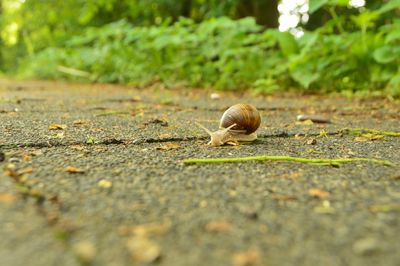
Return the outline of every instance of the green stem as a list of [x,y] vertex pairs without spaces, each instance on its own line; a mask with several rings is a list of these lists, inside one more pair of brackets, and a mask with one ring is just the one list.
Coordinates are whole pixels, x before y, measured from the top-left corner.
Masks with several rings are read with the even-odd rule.
[[375,129],[359,128],[347,128],[349,129],[344,129],[350,131],[350,133],[357,135],[363,134],[365,133],[369,133],[382,135],[396,137],[400,137],[400,133],[399,132],[395,132],[379,130]]
[[330,7],[329,6],[328,11],[332,17],[337,23],[337,26],[339,33],[343,33],[345,32],[342,24],[339,17],[338,16],[336,12],[334,7]]
[[286,156],[251,156],[249,157],[244,157],[222,158],[210,158],[202,159],[194,158],[183,160],[183,163],[187,165],[191,164],[210,163],[229,163],[251,161],[289,161],[301,163],[323,165],[328,165],[337,166],[341,163],[344,163],[358,161],[365,161],[384,165],[389,166],[394,166],[390,161],[366,158],[339,158],[335,159],[307,158],[296,157]]

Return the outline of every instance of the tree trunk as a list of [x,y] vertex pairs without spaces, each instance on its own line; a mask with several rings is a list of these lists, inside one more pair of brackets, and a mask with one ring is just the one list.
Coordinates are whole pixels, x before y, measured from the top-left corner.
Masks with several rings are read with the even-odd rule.
[[329,12],[322,8],[315,12],[311,14],[310,13],[309,19],[305,25],[305,29],[308,30],[314,30],[322,26],[331,19],[331,14],[330,16]]
[[181,12],[181,16],[190,18],[191,17],[192,1],[193,0],[183,0],[182,3]]
[[267,28],[277,28],[279,25],[279,13],[277,8],[278,6],[278,0],[239,0],[237,5],[236,12],[236,17],[241,18],[251,16],[255,17],[257,24],[264,26]]

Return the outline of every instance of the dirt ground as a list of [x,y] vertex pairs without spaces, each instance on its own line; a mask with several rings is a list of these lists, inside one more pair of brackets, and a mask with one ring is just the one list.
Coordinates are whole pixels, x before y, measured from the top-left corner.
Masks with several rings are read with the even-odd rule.
[[[249,266],[254,265],[363,265],[400,266],[400,138],[387,133],[400,131],[400,102],[386,99],[349,99],[337,96],[315,96],[299,95],[259,96],[248,93],[218,93],[202,90],[167,89],[163,88],[137,89],[126,86],[71,84],[59,82],[23,82],[2,80],[0,84],[0,249],[1,265],[158,265],[162,266],[213,265]],[[219,119],[226,108],[238,102],[252,103],[260,110],[262,119],[257,142],[235,146],[210,147],[205,145],[210,137],[193,122],[199,122],[216,131]],[[183,165],[183,160],[193,158],[243,157],[257,155],[277,155],[307,158],[364,158],[389,160],[392,166],[366,161],[345,162],[339,166],[307,164],[283,161],[273,161]],[[329,118],[331,123],[300,122],[295,119],[299,114],[315,114]],[[344,128],[376,129],[380,132],[363,131],[357,134]]]

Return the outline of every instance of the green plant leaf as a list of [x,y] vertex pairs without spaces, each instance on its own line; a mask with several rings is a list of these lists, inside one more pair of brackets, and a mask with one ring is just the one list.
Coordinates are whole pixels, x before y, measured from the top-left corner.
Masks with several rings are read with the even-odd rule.
[[271,35],[276,38],[279,44],[281,50],[283,54],[287,57],[293,54],[298,53],[299,49],[298,45],[295,38],[294,37],[291,33],[287,32],[281,32],[277,30],[270,30]]
[[329,2],[329,0],[309,0],[309,13],[311,14],[313,13]]
[[385,43],[389,43],[395,40],[400,40],[400,27],[398,28],[396,28],[392,30],[392,31],[388,33],[385,39]]
[[386,45],[374,51],[373,56],[373,57],[377,63],[386,64],[391,62],[395,60],[400,58],[400,48],[398,47]]
[[390,0],[380,8],[376,10],[378,12],[376,13],[382,14],[384,13],[400,7],[400,0]]
[[304,88],[308,88],[311,83],[319,79],[320,77],[319,73],[315,72],[309,71],[302,66],[301,66],[290,72],[291,75],[294,80],[301,84]]

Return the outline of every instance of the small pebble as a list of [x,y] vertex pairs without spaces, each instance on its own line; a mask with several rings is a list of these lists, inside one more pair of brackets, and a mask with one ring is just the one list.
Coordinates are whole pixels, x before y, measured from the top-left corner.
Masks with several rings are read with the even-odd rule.
[[82,262],[87,263],[91,263],[95,257],[96,255],[96,249],[93,243],[92,243],[88,241],[83,241],[79,242],[73,246],[73,249],[76,255]]
[[102,188],[111,188],[112,186],[112,182],[107,180],[102,179],[102,181],[101,179],[98,183],[98,186]]
[[298,121],[304,121],[311,120],[312,122],[319,123],[331,123],[330,119],[327,118],[319,115],[311,115],[301,114],[303,115],[298,115],[297,118]]
[[219,100],[221,97],[221,95],[217,93],[212,93],[210,96],[211,99],[214,100]]
[[137,236],[130,238],[127,243],[127,248],[129,252],[131,255],[132,260],[137,263],[145,264],[147,263],[148,264],[157,261],[161,256],[161,250],[159,246],[155,243],[147,238],[143,236]]
[[20,163],[22,160],[19,158],[13,157],[9,159],[9,163]]
[[365,256],[370,255],[379,251],[382,245],[376,238],[368,237],[367,238],[363,238],[356,241],[353,245],[353,251],[357,254]]
[[307,140],[306,144],[311,145],[315,145],[317,142],[315,138],[310,138],[312,139]]

